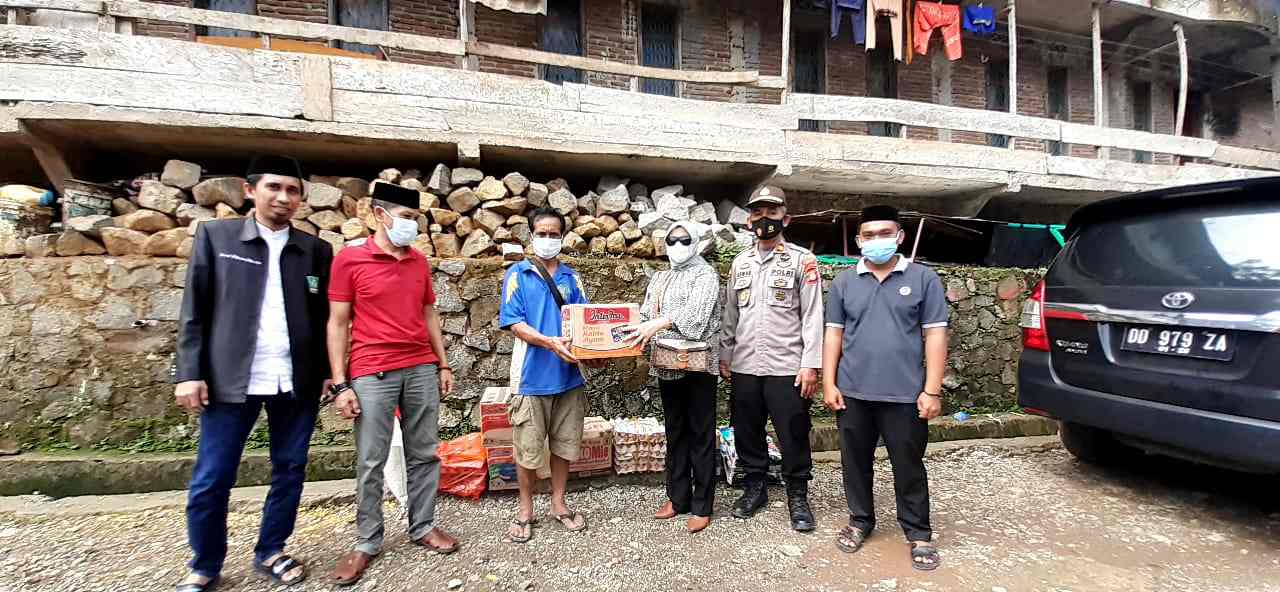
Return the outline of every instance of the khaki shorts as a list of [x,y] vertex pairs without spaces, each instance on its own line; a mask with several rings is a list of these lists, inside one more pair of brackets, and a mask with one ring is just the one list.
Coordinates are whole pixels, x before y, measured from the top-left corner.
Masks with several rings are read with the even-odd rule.
[[526,469],[538,469],[548,463],[547,453],[572,462],[579,458],[587,400],[585,389],[580,387],[559,395],[526,396],[512,395],[508,410],[509,418],[513,428],[513,443],[515,462]]

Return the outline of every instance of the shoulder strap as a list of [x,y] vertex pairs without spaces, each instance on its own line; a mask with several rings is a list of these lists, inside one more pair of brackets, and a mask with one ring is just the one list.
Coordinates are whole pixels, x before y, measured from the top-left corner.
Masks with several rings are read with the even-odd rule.
[[565,300],[550,275],[541,262],[531,257],[530,261],[532,265],[536,270],[545,284],[551,292],[553,297],[556,302],[558,307],[563,308],[566,304]]

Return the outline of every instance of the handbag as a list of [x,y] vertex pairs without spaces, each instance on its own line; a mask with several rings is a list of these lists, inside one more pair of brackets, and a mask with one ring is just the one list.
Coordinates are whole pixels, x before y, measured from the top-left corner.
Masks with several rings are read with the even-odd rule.
[[[665,338],[655,340],[651,349],[650,360],[651,365],[657,368],[671,370],[682,370],[705,372],[711,371],[710,348],[707,342],[694,340]],[[664,284],[657,297],[655,302],[654,317],[660,316],[663,297],[672,280],[669,278]]]

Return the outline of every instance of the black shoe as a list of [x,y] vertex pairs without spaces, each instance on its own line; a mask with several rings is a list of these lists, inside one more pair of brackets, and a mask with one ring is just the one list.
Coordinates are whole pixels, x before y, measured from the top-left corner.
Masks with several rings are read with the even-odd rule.
[[762,480],[747,482],[744,486],[743,494],[734,504],[732,511],[733,516],[740,519],[749,519],[768,503],[766,483]]
[[809,505],[807,482],[798,483],[788,483],[787,488],[787,494],[791,523],[793,529],[800,532],[809,532],[815,530],[816,526],[815,520]]

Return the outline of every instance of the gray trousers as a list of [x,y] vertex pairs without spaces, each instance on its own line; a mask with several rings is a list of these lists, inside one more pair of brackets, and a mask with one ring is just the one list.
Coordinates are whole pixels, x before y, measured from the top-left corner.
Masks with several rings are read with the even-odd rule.
[[358,541],[355,549],[371,555],[379,555],[384,541],[383,496],[383,470],[389,454],[394,427],[395,409],[400,408],[407,476],[409,535],[413,541],[425,536],[433,529],[434,511],[440,475],[440,466],[437,451],[438,444],[439,386],[436,365],[420,365],[415,367],[386,372],[381,380],[375,375],[359,377],[353,381],[361,411],[354,424],[357,453],[357,522]]

